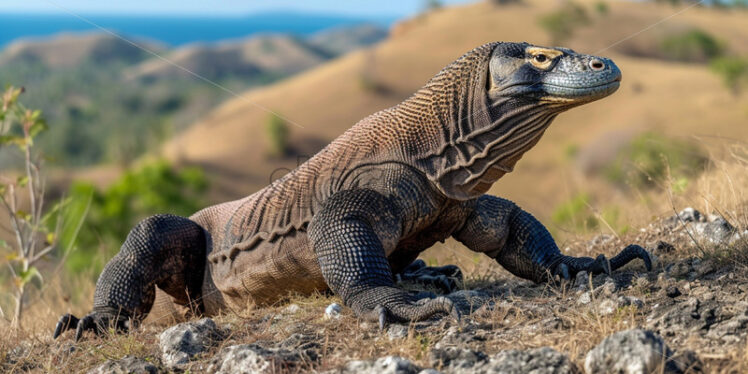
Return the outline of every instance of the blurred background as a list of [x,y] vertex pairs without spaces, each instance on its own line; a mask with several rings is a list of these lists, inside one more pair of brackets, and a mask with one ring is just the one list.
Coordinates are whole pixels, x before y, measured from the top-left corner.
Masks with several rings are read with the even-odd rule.
[[[624,73],[620,90],[608,99],[560,115],[537,146],[490,191],[519,203],[546,224],[563,248],[595,235],[620,236],[687,205],[708,211],[744,208],[747,181],[748,87],[748,2],[739,0],[713,1],[500,0],[482,1],[260,1],[245,2],[145,1],[96,2],[81,0],[37,1],[0,3],[0,83],[5,89],[0,127],[0,192],[7,204],[0,206],[0,320],[11,321],[19,298],[25,305],[46,304],[50,320],[65,311],[89,310],[94,281],[106,261],[117,252],[129,229],[139,220],[156,212],[188,215],[206,205],[247,196],[297,166],[363,117],[404,100],[447,64],[475,46],[491,41],[525,41],[541,45],[555,45],[613,58]],[[423,254],[430,263],[480,262],[481,258],[450,241]]]

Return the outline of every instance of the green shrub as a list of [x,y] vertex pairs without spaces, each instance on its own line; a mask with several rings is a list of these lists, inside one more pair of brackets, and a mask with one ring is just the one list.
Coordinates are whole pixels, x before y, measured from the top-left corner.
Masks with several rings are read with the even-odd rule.
[[669,36],[663,39],[661,43],[661,49],[665,58],[673,60],[689,62],[706,62],[712,59],[723,55],[725,51],[725,43],[719,40],[710,34],[698,29],[693,29],[683,33]]
[[721,77],[726,87],[734,94],[738,94],[740,91],[741,84],[748,80],[748,59],[737,57],[722,57],[711,60],[710,67],[713,72]]
[[572,36],[576,28],[589,24],[590,20],[584,7],[572,2],[567,2],[558,10],[541,16],[539,20],[539,25],[550,35],[552,44],[558,45],[562,44]]
[[595,3],[595,10],[599,15],[604,16],[608,14],[609,12],[609,6],[606,2],[602,1],[599,1]]
[[603,168],[603,174],[608,181],[622,187],[629,186],[640,188],[646,188],[661,185],[667,181],[668,169],[673,180],[677,180],[694,176],[703,171],[709,161],[703,150],[695,144],[691,142],[668,138],[654,133],[646,133],[637,137],[619,152],[613,162]]
[[552,221],[556,224],[566,227],[570,227],[580,231],[586,231],[598,227],[598,221],[588,208],[590,199],[588,194],[580,193],[571,198],[570,200],[557,206],[552,215]]
[[91,197],[91,204],[87,220],[81,229],[78,239],[78,250],[72,252],[66,264],[71,271],[76,272],[93,269],[92,274],[98,274],[103,266],[118,250],[132,227],[142,219],[154,214],[168,213],[187,217],[204,206],[202,195],[207,188],[207,181],[200,169],[192,168],[175,169],[167,161],[155,161],[127,172],[108,188],[101,190],[88,183],[75,183],[71,190],[71,197],[75,202]]
[[284,156],[288,150],[288,143],[289,129],[286,121],[276,114],[271,114],[266,127],[268,137],[270,154],[274,156]]

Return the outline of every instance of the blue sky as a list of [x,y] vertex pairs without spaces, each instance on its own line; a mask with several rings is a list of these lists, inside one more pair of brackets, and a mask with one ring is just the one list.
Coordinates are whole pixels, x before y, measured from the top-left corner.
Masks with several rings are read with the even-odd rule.
[[[0,12],[45,13],[59,13],[61,9],[57,5],[81,14],[117,14],[204,15],[220,16],[225,15],[243,15],[249,13],[280,10],[292,10],[301,12],[332,13],[344,15],[375,16],[383,15],[392,16],[408,16],[416,13],[424,8],[425,0],[377,0],[373,1],[355,0],[326,0],[304,1],[276,0],[115,0],[0,0]],[[442,4],[451,4],[471,2],[471,0],[442,0]]]

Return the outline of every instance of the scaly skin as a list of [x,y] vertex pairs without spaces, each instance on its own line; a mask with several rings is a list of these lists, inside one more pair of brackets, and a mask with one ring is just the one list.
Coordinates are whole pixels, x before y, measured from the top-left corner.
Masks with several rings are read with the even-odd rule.
[[[556,276],[569,279],[582,270],[594,273],[609,272],[638,257],[650,266],[648,253],[634,244],[612,259],[563,256],[547,230],[533,217],[508,200],[483,194],[503,175],[511,171],[524,152],[536,144],[553,119],[564,110],[605,97],[619,88],[620,72],[611,60],[576,53],[568,49],[538,47],[523,43],[490,43],[472,50],[448,66],[405,102],[363,119],[303,165],[271,185],[246,198],[210,207],[190,217],[157,216],[146,219],[131,232],[118,255],[108,263],[97,282],[93,312],[80,320],[68,314],[62,317],[55,331],[55,338],[67,329],[76,329],[76,340],[87,330],[100,332],[108,325],[127,330],[129,323],[138,323],[150,312],[154,304],[211,315],[227,308],[238,312],[249,305],[273,303],[291,292],[304,293],[330,289],[361,317],[385,322],[422,320],[437,314],[458,314],[449,299],[440,296],[423,301],[396,286],[395,275],[407,278],[425,270],[411,265],[421,251],[452,236],[472,250],[488,255],[515,275],[541,283]],[[439,270],[451,274],[457,272],[453,266]]]

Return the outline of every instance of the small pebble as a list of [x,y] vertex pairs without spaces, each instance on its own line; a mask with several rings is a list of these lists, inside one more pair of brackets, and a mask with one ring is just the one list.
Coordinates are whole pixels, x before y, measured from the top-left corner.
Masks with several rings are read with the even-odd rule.
[[335,319],[340,318],[341,312],[342,312],[342,308],[339,304],[335,303],[331,303],[333,304],[328,305],[326,309],[325,310],[325,318],[328,319],[334,318]]
[[287,306],[284,311],[289,314],[293,314],[297,313],[300,309],[299,305],[297,304],[291,304]]
[[666,290],[666,295],[671,298],[674,298],[678,296],[682,295],[680,291],[677,287],[673,286],[669,286]]

